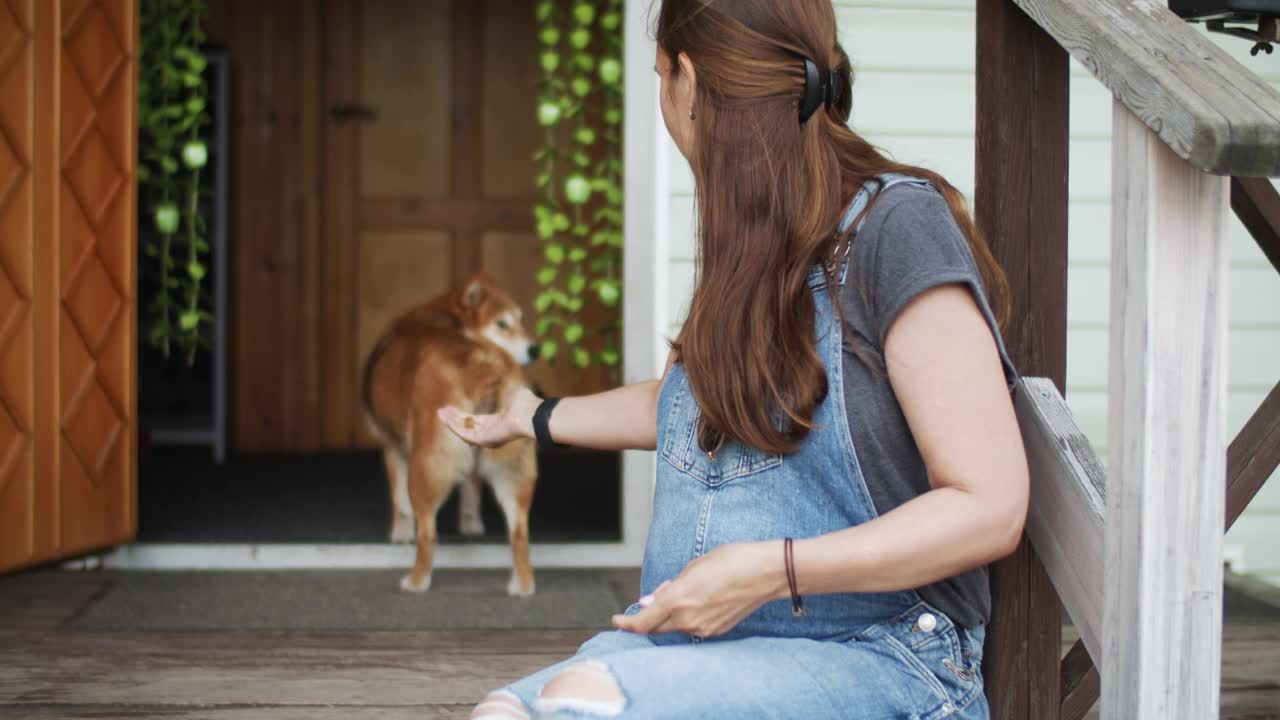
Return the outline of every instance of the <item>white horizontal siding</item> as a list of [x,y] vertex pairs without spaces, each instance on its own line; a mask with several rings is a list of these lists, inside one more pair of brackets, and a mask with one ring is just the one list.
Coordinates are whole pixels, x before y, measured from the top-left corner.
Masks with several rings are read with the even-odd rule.
[[[858,2],[836,1],[841,41],[855,62],[852,127],[900,161],[936,170],[972,199],[974,171],[974,3],[970,0]],[[1111,95],[1073,59],[1070,72],[1069,278],[1068,400],[1095,446],[1105,453],[1109,280]],[[1231,297],[1229,431],[1234,436],[1280,375],[1280,279],[1234,216],[1231,225]],[[671,174],[669,237],[669,327],[676,333],[685,315],[694,280],[693,181],[686,162],[668,140]],[[1228,536],[1228,544],[1244,547],[1246,568],[1280,582],[1280,479],[1273,479]],[[1280,86],[1280,61],[1264,55],[1250,58],[1245,41],[1212,36],[1230,55],[1273,84]]]

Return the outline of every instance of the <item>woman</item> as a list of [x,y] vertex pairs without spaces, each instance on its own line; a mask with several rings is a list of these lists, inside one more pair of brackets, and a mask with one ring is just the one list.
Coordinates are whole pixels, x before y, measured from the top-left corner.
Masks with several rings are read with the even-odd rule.
[[662,0],[656,32],[662,111],[668,130],[693,169],[698,195],[698,278],[686,322],[674,343],[663,379],[590,396],[543,402],[525,391],[501,415],[476,416],[448,407],[440,418],[468,442],[494,446],[517,436],[597,448],[658,450],[653,519],[642,570],[643,597],[570,659],[490,694],[471,717],[888,718],[988,717],[979,668],[990,601],[985,565],[1013,551],[1024,527],[1028,493],[1026,461],[1008,390],[1014,376],[1000,343],[997,318],[1008,313],[1005,281],[955,188],[933,172],[892,162],[849,129],[850,66],[838,43],[831,0]]

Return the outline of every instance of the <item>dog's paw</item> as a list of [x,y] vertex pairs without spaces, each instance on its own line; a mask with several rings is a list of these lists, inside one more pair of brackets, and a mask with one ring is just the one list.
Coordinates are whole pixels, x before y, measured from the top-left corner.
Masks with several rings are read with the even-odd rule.
[[424,577],[422,583],[415,585],[412,580],[412,575],[410,574],[403,576],[400,581],[400,589],[405,592],[418,593],[426,592],[430,588],[431,582],[431,573],[427,573]]
[[532,596],[535,591],[535,582],[531,577],[526,587],[520,582],[518,577],[513,574],[509,581],[507,589],[508,595],[515,597],[525,597]]
[[414,532],[414,524],[411,518],[407,518],[401,517],[394,521],[389,536],[390,543],[411,543],[415,541]]
[[460,531],[463,535],[474,536],[484,535],[485,530],[482,519],[478,516],[468,516],[460,519]]

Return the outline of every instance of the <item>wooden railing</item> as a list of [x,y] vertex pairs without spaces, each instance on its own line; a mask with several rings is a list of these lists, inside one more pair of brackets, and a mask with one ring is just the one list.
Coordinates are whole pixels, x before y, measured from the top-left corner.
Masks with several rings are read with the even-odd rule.
[[[1029,376],[1017,390],[1016,405],[1033,474],[1028,534],[1036,553],[1024,550],[993,568],[994,608],[986,668],[993,718],[1078,719],[1103,695],[1103,719],[1210,718],[1218,714],[1221,655],[1222,534],[1280,462],[1280,385],[1270,395],[1228,449],[1225,444],[1228,247],[1226,224],[1230,205],[1280,270],[1280,198],[1264,176],[1280,176],[1280,94],[1155,0],[978,0],[977,218],[1008,274],[1016,312],[1006,338],[1020,368]],[[1065,369],[1067,51],[1113,92],[1111,341],[1109,383],[1108,469],[1105,473],[1061,398]],[[1060,627],[1055,590],[1082,639],[1059,663]]]

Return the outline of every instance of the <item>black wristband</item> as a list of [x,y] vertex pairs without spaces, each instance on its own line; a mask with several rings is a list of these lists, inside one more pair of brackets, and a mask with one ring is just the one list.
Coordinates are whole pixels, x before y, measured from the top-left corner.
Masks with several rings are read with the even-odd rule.
[[561,399],[552,397],[543,400],[538,406],[533,415],[532,422],[534,432],[538,447],[542,449],[564,448],[569,446],[553,441],[548,426],[551,413]]

